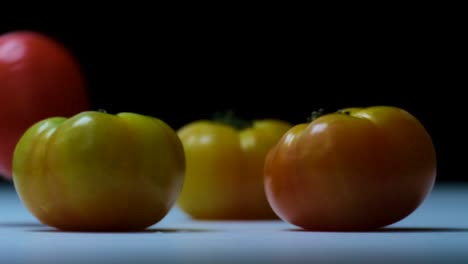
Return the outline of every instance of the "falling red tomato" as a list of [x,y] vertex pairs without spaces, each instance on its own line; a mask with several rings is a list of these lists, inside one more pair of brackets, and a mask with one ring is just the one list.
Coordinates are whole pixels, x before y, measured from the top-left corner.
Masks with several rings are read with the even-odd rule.
[[45,118],[53,116],[62,116],[67,117],[89,108],[88,96],[84,78],[78,62],[68,49],[58,41],[40,32],[26,31],[12,31],[0,35],[0,175],[6,179],[12,179],[11,171],[13,151],[18,140],[27,129],[36,122]]

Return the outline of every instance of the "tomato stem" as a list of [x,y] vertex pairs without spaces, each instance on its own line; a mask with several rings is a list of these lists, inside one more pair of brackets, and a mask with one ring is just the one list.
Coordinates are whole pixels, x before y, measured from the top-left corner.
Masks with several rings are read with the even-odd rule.
[[[319,110],[313,110],[311,114],[307,119],[308,122],[311,122],[328,113],[322,108],[317,109]],[[351,111],[349,110],[338,110],[335,112],[339,114],[350,115],[351,113]]]
[[237,116],[233,110],[228,110],[226,111],[219,111],[214,113],[212,119],[213,121],[225,124],[235,128],[239,130],[247,128],[252,126],[252,121],[240,118],[241,117]]
[[338,110],[337,112],[341,114],[350,115],[351,113],[351,111],[347,110]]
[[312,111],[311,115],[306,119],[308,120],[306,121],[311,122],[315,120],[321,116],[323,116],[325,114],[325,110],[322,108],[320,108],[317,110]]

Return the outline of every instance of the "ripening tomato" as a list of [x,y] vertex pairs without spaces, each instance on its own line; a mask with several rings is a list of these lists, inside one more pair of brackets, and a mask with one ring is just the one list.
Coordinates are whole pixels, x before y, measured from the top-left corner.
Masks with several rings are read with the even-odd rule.
[[178,203],[179,207],[190,216],[196,219],[238,220],[243,219],[278,219],[267,202],[263,185],[263,171],[264,159],[268,151],[291,126],[286,121],[271,119],[256,120],[246,126],[238,127],[221,122],[209,120],[194,121],[179,129],[178,134],[183,144],[186,156],[187,166],[185,182]]
[[335,113],[325,114],[308,123],[298,125],[289,130],[269,153],[265,163],[265,187],[269,203],[280,218],[301,228],[311,230],[369,230],[383,227],[401,220],[417,209],[431,190],[436,179],[436,153],[429,133],[415,116],[400,108],[389,106],[375,106],[366,108],[349,108]]
[[36,122],[50,116],[71,116],[88,109],[88,97],[84,79],[77,62],[68,50],[58,42],[38,32],[26,31],[15,31],[2,34],[0,38],[0,158],[0,174],[7,180],[11,180],[11,166],[14,148],[17,142],[26,129]]
[[165,123],[157,118],[131,113],[122,113],[115,115],[100,112],[86,111],[69,118],[53,117],[41,121],[32,126],[21,138],[15,149],[13,164],[13,182],[19,196],[28,209],[43,223],[62,230],[83,231],[122,231],[143,229],[157,222],[164,217],[175,203],[183,183],[185,166],[185,159],[181,142],[174,131]]

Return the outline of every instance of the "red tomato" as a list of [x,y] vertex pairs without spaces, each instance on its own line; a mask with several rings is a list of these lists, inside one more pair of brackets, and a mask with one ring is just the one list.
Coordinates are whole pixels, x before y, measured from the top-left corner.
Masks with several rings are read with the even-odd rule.
[[33,124],[38,121],[51,116],[69,116],[88,109],[88,97],[84,79],[78,63],[69,51],[57,41],[39,32],[25,31],[15,31],[6,33],[0,36],[0,138],[0,175],[7,179],[11,180],[12,157],[15,146],[22,134]]
[[268,200],[274,211],[284,220],[302,228],[312,230],[366,230],[380,228],[403,219],[415,210],[422,202],[433,186],[436,175],[436,154],[430,135],[416,118],[405,110],[394,107],[378,106],[366,108],[353,108],[321,116],[309,123],[298,125],[289,130],[268,154],[265,165],[265,186]]

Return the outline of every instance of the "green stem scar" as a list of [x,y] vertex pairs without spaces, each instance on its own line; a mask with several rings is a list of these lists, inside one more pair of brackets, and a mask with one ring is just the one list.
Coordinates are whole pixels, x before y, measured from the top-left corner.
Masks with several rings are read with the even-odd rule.
[[341,114],[350,115],[351,113],[351,111],[347,110],[338,110],[337,112]]
[[324,115],[325,114],[325,110],[322,108],[320,108],[317,110],[312,111],[311,115],[307,118],[307,122],[311,122]]
[[[330,112],[326,112],[323,108],[319,108],[318,110],[313,110],[311,114],[307,119],[308,122],[311,122],[317,119],[322,116],[323,116]],[[335,112],[339,114],[350,115],[351,113],[351,111],[347,110],[339,110]]]
[[219,111],[214,113],[213,116],[212,120],[215,122],[226,124],[239,130],[247,128],[252,126],[254,122],[238,117],[233,110],[228,110],[226,111]]

